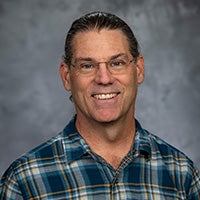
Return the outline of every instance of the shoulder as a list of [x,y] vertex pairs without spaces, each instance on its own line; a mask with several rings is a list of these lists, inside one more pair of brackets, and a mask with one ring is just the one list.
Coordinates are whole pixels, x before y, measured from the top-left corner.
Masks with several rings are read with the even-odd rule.
[[[184,191],[190,196],[195,198],[193,199],[199,198],[200,186],[200,176],[199,171],[196,167],[191,159],[184,153],[160,138],[152,134],[148,133],[149,135],[150,140],[152,143],[152,159],[156,160],[157,166],[162,168],[165,172],[167,174],[171,175],[172,178],[177,185],[177,187],[184,186]],[[183,188],[179,188],[180,190]]]
[[136,119],[136,125],[140,147],[141,145],[145,146],[148,151],[151,155],[151,158],[157,160],[161,160],[166,161],[166,164],[169,163],[173,162],[174,164],[181,165],[186,165],[184,164],[191,165],[192,167],[193,163],[192,160],[184,153],[180,150],[174,146],[170,144],[156,135],[151,133],[145,129],[143,129],[139,122]]
[[150,139],[151,144],[152,152],[153,157],[160,156],[164,159],[168,160],[172,159],[171,160],[178,163],[183,164],[186,162],[191,165],[193,164],[192,160],[184,153],[180,150],[159,137],[145,130],[146,133]]
[[31,170],[37,166],[40,166],[45,164],[48,165],[48,163],[55,162],[61,160],[64,155],[63,150],[62,144],[63,136],[63,132],[60,132],[60,133],[50,139],[38,146],[28,152],[24,154],[13,162],[7,170],[4,176],[14,174],[12,173],[18,174],[26,171]]
[[43,170],[47,170],[48,166],[52,166],[66,161],[65,157],[66,157],[64,146],[74,142],[74,134],[76,130],[74,126],[74,119],[72,119],[67,125],[64,129],[64,130],[59,133],[45,142],[35,148],[24,154],[13,162],[8,169],[4,175],[9,173],[21,174],[22,172],[29,171],[35,171],[32,169],[40,169],[40,171],[42,171],[44,167],[45,169]]
[[188,173],[192,174],[195,169],[193,161],[184,153],[164,140],[157,136],[142,128],[142,127],[138,121],[136,121],[136,126],[139,137],[140,145],[145,145],[145,147],[148,151],[150,153],[151,161],[154,165],[159,166],[165,167],[167,170],[180,172],[181,173]]
[[24,188],[26,188],[26,182],[29,181],[33,180],[37,178],[48,170],[50,166],[55,166],[55,163],[61,163],[64,158],[62,144],[63,133],[61,132],[44,143],[38,146],[27,153],[26,153],[17,159],[10,165],[1,178],[0,183],[0,193],[5,196],[4,197],[4,198],[15,199],[21,199],[21,193]]
[[192,160],[184,153],[164,140],[157,136],[145,130],[144,129],[144,133],[148,138],[150,143],[151,149],[151,162],[155,164],[156,164],[157,168],[159,166],[163,168],[164,167],[170,174],[174,176],[183,177],[183,179],[191,179],[195,175],[193,174],[199,173]]
[[151,172],[158,176],[160,181],[164,183],[173,183],[174,187],[179,191],[181,191],[186,194],[193,199],[198,199],[200,190],[200,178],[199,171],[194,165],[193,161],[184,153],[159,137],[151,133],[144,129],[139,125],[137,127],[139,142],[143,149],[149,152],[149,156],[145,163],[146,168],[151,170]]

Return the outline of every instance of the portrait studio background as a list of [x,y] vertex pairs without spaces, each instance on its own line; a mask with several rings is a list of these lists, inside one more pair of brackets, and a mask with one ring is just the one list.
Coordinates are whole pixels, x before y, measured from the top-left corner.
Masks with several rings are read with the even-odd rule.
[[63,52],[66,33],[73,20],[89,11],[101,10],[112,12],[123,18],[133,28],[141,46],[141,51],[145,58],[145,82],[139,87],[137,103],[136,116],[144,127],[186,153],[200,169],[200,156],[199,152],[200,130],[200,28],[200,2],[196,0],[171,0],[167,1],[163,0],[108,0],[73,0],[50,0],[46,1],[38,0],[20,0],[16,1],[2,0],[0,4],[0,174],[2,174],[11,162],[24,153],[61,131],[69,120],[74,114],[73,104],[68,100],[69,95],[63,88],[59,75],[59,65]]

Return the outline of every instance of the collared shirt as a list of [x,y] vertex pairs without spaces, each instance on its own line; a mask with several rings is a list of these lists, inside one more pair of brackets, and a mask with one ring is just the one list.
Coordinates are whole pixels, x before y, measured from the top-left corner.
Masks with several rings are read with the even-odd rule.
[[134,144],[132,149],[122,161],[118,169],[116,170],[97,155],[93,153],[85,141],[78,133],[75,126],[75,120],[73,119],[62,132],[48,141],[23,156],[12,163],[1,179],[0,192],[1,200],[40,199],[54,199],[59,200],[63,199],[74,200],[76,199],[87,200],[165,200],[186,199],[195,200],[200,199],[200,178],[197,170],[193,165],[192,161],[179,151],[154,135],[143,129],[136,120],[136,134]]

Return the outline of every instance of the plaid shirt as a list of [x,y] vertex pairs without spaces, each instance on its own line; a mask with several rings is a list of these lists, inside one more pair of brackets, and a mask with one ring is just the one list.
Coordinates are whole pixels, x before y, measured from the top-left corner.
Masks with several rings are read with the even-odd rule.
[[149,133],[141,127],[136,120],[136,135],[133,148],[122,161],[120,167],[116,170],[97,155],[92,152],[84,140],[77,132],[73,119],[60,134],[26,154],[12,163],[1,179],[0,191],[1,195],[1,200],[40,199],[66,199],[73,200],[77,199],[88,200],[143,200],[147,199],[164,200],[186,199],[195,200],[200,199],[200,178],[197,169],[195,169],[192,162],[182,153],[157,137]]

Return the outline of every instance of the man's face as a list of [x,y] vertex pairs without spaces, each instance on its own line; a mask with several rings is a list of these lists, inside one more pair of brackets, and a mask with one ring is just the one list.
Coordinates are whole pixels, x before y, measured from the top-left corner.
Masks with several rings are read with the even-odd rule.
[[[75,35],[73,42],[73,54],[71,63],[76,66],[67,66],[65,63],[61,63],[60,72],[65,88],[72,93],[73,99],[79,120],[93,120],[97,122],[109,122],[118,120],[121,118],[133,118],[135,101],[137,90],[137,85],[143,81],[144,74],[143,61],[143,57],[139,56],[138,60],[129,64],[124,72],[120,74],[112,74],[107,68],[105,63],[115,56],[122,55],[126,57],[131,61],[133,58],[129,50],[129,45],[127,40],[123,33],[119,30],[110,30],[104,29],[99,32],[95,30],[85,32],[81,32]],[[77,60],[91,60],[97,62],[101,62],[97,71],[91,75],[82,74],[78,69],[76,65]]]

